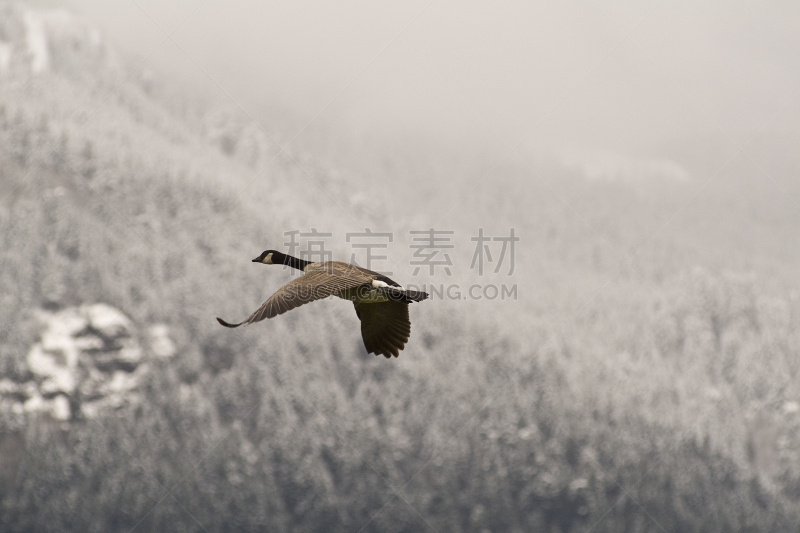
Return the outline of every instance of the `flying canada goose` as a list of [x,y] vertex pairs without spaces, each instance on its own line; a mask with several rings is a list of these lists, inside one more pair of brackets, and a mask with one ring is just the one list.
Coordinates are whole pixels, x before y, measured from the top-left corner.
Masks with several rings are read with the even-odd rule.
[[251,261],[266,264],[282,264],[305,272],[305,274],[285,284],[250,316],[240,323],[232,324],[218,318],[219,323],[226,327],[232,328],[274,317],[307,303],[333,295],[353,302],[356,313],[361,322],[362,337],[368,353],[381,354],[388,358],[392,356],[398,357],[410,335],[410,324],[408,304],[426,299],[429,295],[425,292],[409,289],[404,289],[397,283],[384,275],[350,264],[336,261],[314,262],[304,260],[273,250],[267,250]]

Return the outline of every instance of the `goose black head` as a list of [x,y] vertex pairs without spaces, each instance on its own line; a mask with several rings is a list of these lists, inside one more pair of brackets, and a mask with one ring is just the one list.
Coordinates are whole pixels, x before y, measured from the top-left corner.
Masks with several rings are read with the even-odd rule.
[[285,254],[274,250],[267,250],[263,252],[257,257],[251,261],[265,264],[284,264]]

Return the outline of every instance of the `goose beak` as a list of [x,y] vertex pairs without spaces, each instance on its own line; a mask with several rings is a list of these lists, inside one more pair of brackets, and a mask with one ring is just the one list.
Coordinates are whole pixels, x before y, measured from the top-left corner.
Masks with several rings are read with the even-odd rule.
[[260,263],[261,262],[260,258],[256,257],[258,258],[253,259],[252,262]]

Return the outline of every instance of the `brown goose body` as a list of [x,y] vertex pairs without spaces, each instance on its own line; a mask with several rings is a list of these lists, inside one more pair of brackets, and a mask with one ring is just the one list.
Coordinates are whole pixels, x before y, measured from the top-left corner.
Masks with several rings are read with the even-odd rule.
[[231,328],[249,324],[277,316],[307,303],[332,296],[352,301],[361,323],[362,338],[368,353],[397,357],[408,341],[411,329],[408,308],[409,303],[426,299],[428,294],[421,291],[403,289],[400,285],[387,277],[373,271],[347,263],[335,261],[319,262],[309,262],[272,250],[268,250],[252,261],[267,264],[284,264],[303,271],[303,275],[285,284],[244,321],[233,325],[217,317],[221,325]]

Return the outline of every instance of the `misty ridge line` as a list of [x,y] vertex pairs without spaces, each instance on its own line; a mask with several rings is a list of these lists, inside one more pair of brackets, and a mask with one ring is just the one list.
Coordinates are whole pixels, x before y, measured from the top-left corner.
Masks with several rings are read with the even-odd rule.
[[412,24],[433,4],[432,0],[408,22],[405,27],[390,40],[334,97],[289,141],[285,147],[280,144],[243,108],[239,102],[235,99],[178,43],[171,37],[177,28],[197,10],[205,0],[202,0],[172,32],[167,33],[138,3],[134,2],[139,8],[161,31],[167,35],[166,39],[171,40],[223,93],[237,108],[279,148],[279,153],[275,155],[231,201],[235,201],[278,157],[282,153],[292,161],[315,186],[322,192],[358,227],[363,227],[356,222],[352,215],[339,204],[333,198],[305,169],[299,162],[285,150],[309,128],[326,109],[344,93]]

